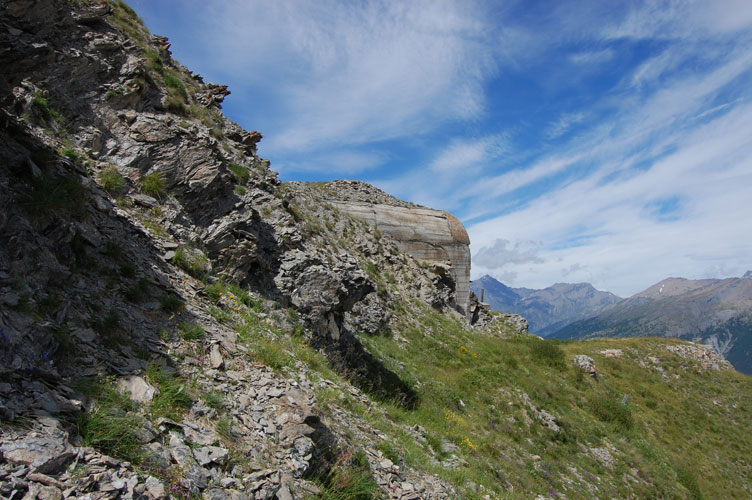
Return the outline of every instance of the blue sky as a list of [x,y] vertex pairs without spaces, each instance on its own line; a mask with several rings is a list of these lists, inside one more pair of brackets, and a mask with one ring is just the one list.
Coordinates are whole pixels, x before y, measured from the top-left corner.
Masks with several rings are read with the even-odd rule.
[[627,297],[670,275],[691,278],[739,276],[752,266],[752,2],[746,0],[640,2],[419,0],[403,1],[263,1],[130,0],[153,33],[170,37],[174,57],[207,80],[228,85],[232,93],[223,104],[226,115],[247,129],[264,133],[259,150],[284,180],[357,179],[367,181],[403,199],[452,212],[464,223],[472,239],[473,278],[488,273],[513,286],[544,287],[557,282],[591,282],[597,287]]

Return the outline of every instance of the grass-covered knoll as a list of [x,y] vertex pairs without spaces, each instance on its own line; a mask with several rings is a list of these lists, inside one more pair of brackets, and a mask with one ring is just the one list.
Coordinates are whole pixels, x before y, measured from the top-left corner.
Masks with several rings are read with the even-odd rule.
[[[752,379],[733,371],[698,371],[694,362],[678,357],[664,348],[674,341],[659,339],[594,340],[581,342],[543,341],[531,336],[503,339],[466,329],[459,321],[415,302],[401,315],[393,338],[383,336],[361,337],[371,352],[417,391],[419,401],[413,410],[385,400],[373,410],[354,399],[345,403],[390,437],[390,448],[405,462],[456,483],[465,498],[481,498],[486,494],[503,498],[530,498],[532,494],[573,498],[748,498],[752,493],[748,482],[752,447]],[[591,355],[601,376],[596,379],[574,368],[573,359],[576,354]],[[622,358],[608,358],[599,352],[610,347],[624,350]],[[546,426],[541,411],[554,416],[558,432]],[[417,425],[426,430],[418,438],[410,429]],[[604,458],[604,448],[614,461]],[[661,359],[656,365],[648,356]],[[447,459],[453,453],[459,460]]]

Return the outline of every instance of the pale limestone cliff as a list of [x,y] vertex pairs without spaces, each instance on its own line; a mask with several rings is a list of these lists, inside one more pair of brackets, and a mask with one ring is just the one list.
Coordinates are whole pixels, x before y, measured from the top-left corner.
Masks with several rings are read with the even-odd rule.
[[358,201],[339,201],[331,200],[332,204],[342,211],[365,221],[370,225],[377,228],[381,233],[389,235],[397,241],[399,247],[417,259],[438,263],[448,263],[456,286],[455,299],[458,306],[465,312],[469,296],[469,281],[471,260],[469,246],[469,237],[461,222],[455,217],[447,212],[420,207],[408,207]]

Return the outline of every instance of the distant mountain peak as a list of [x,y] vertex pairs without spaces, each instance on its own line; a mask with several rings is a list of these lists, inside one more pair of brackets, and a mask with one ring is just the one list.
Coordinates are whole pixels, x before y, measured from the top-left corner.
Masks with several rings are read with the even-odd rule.
[[613,294],[596,290],[590,283],[557,283],[543,289],[511,288],[487,274],[471,283],[471,289],[479,296],[484,295],[484,301],[497,311],[523,315],[530,323],[531,330],[543,336],[556,330],[567,323],[599,313],[623,299]]
[[653,299],[664,297],[679,295],[722,281],[718,279],[710,279],[694,280],[678,277],[669,277],[653,285],[645,290],[634,295],[633,297],[637,297]]

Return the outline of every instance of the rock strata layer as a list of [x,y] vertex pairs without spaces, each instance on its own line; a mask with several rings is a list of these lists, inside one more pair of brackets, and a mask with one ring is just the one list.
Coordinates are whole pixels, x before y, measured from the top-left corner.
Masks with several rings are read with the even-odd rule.
[[465,312],[469,297],[469,282],[471,259],[469,247],[470,240],[464,227],[460,221],[448,212],[419,207],[405,207],[386,204],[377,204],[361,201],[330,201],[340,210],[352,216],[363,220],[383,233],[393,237],[398,243],[399,248],[418,259],[434,263],[449,263],[451,275],[455,283],[455,298],[457,306]]

